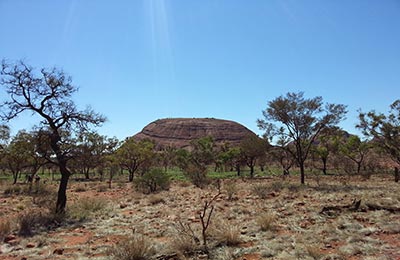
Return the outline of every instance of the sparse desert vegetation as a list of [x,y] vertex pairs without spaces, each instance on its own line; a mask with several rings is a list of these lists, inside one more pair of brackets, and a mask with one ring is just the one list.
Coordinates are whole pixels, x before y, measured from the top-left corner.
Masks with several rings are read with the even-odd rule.
[[98,134],[92,127],[101,125],[106,118],[90,109],[78,110],[71,96],[77,89],[72,83],[72,79],[59,69],[42,69],[39,73],[22,61],[13,63],[3,60],[0,74],[1,82],[11,99],[0,104],[3,110],[0,119],[10,121],[26,110],[42,118],[40,124],[31,131],[21,130],[13,137],[8,125],[0,125],[0,167],[2,180],[0,200],[2,208],[0,216],[0,257],[7,259],[113,259],[117,260],[226,259],[400,259],[400,204],[399,187],[400,143],[400,100],[395,101],[387,115],[373,111],[366,113],[359,111],[359,123],[357,127],[364,134],[364,140],[341,129],[337,126],[345,117],[348,108],[341,104],[323,103],[322,97],[306,98],[303,92],[284,94],[269,102],[257,124],[264,132],[261,138],[245,127],[232,121],[217,119],[167,119],[154,121],[140,133],[121,141]]
[[[298,189],[290,188],[298,183],[298,176],[287,177],[284,181],[280,176],[246,179],[237,178],[222,181],[219,196],[217,184],[201,189],[193,185],[181,185],[182,181],[174,181],[168,190],[163,190],[155,194],[146,194],[136,190],[135,186],[124,182],[104,191],[99,191],[94,180],[89,182],[86,189],[77,189],[83,185],[81,181],[73,181],[69,192],[71,202],[64,220],[58,220],[49,215],[45,203],[35,204],[30,193],[8,193],[9,185],[3,184],[0,189],[2,208],[0,217],[1,259],[80,259],[206,259],[301,259],[399,259],[400,233],[400,199],[398,184],[385,175],[376,175],[367,180],[360,177],[348,177],[346,187],[334,176],[321,176],[318,181],[311,177],[307,184]],[[214,207],[210,219],[210,226],[207,230],[207,251],[203,246],[201,214],[206,200]],[[261,185],[267,190],[263,200],[253,191]],[[235,183],[235,199],[229,199],[230,188],[224,189],[225,183],[229,187]],[[50,187],[56,184],[50,181],[46,185]],[[26,184],[18,184],[23,191]],[[354,201],[361,201],[355,208]]]

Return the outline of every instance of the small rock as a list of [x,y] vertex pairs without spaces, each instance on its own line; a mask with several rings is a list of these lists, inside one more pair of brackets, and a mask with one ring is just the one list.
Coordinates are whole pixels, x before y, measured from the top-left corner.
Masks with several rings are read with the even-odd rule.
[[121,203],[120,206],[121,210],[122,209],[127,207],[127,204],[123,203]]
[[27,244],[26,247],[29,248],[34,248],[36,245],[33,243],[31,242]]
[[4,242],[6,243],[10,243],[9,242],[16,239],[16,236],[11,234],[9,235],[8,235],[4,238]]
[[59,248],[58,248],[54,250],[53,253],[53,254],[62,255],[64,250],[65,249]]
[[27,260],[27,257],[22,257],[21,260]]

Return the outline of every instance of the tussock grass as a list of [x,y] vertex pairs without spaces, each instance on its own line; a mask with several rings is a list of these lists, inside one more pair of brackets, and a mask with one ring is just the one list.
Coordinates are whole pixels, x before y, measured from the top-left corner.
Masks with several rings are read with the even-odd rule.
[[235,246],[241,243],[240,233],[240,229],[237,225],[233,225],[225,221],[222,221],[217,224],[214,225],[211,231],[211,235],[216,241],[218,245]]
[[130,237],[123,239],[114,246],[109,252],[112,259],[117,260],[147,260],[154,256],[156,252],[155,251],[151,241],[145,237],[141,235],[135,235]]
[[108,203],[104,199],[95,197],[94,198],[90,197],[86,198],[84,198],[76,202],[69,208],[68,213],[69,218],[76,220],[81,221],[85,220],[89,218],[95,213],[105,209]]
[[262,231],[266,231],[274,229],[277,218],[275,214],[268,212],[264,212],[259,215],[259,217],[255,220]]
[[3,241],[3,240],[7,235],[11,233],[12,229],[12,225],[11,221],[4,219],[2,219],[0,223],[0,242]]

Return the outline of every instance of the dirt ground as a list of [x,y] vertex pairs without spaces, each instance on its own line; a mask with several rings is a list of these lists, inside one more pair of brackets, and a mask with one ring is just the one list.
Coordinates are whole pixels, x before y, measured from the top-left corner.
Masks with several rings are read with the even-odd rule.
[[[4,195],[5,185],[0,187],[0,228],[6,229],[8,222],[10,231],[3,235],[5,240],[0,243],[0,259],[111,259],[110,252],[115,252],[117,243],[128,237],[141,237],[151,244],[153,259],[228,259],[246,260],[271,259],[400,259],[400,183],[394,183],[390,177],[373,176],[368,181],[357,178],[342,178],[335,176],[326,176],[316,179],[307,178],[308,184],[301,186],[297,177],[293,177],[283,180],[279,177],[273,177],[253,180],[247,179],[223,180],[220,188],[221,194],[211,201],[218,193],[217,185],[211,185],[207,188],[200,189],[183,182],[172,183],[170,190],[148,195],[136,192],[130,183],[115,183],[110,190],[105,183],[93,182],[71,182],[68,193],[69,208],[83,201],[89,202],[104,201],[105,206],[88,217],[78,221],[69,221],[56,226],[36,228],[30,236],[22,235],[18,232],[21,215],[36,210],[44,212],[44,202],[38,203],[39,198],[28,195]],[[213,206],[210,225],[207,230],[208,254],[206,254],[202,242],[200,213],[204,210],[204,202],[212,202],[206,211],[207,215]]]

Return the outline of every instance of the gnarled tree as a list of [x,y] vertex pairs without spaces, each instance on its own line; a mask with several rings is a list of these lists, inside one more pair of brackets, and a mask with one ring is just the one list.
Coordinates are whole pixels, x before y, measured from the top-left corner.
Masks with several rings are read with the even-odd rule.
[[304,164],[309,154],[312,145],[322,130],[327,127],[331,127],[339,123],[344,117],[346,113],[346,106],[339,104],[329,104],[323,105],[322,97],[316,97],[309,99],[304,98],[304,92],[297,93],[287,93],[286,96],[281,96],[269,102],[267,107],[263,112],[264,119],[257,120],[259,128],[266,131],[266,136],[272,138],[276,136],[283,142],[288,144],[293,142],[294,150],[290,150],[296,161],[300,169],[301,177],[301,183],[304,184],[305,180],[305,168]]
[[98,126],[105,121],[104,117],[96,113],[90,108],[80,112],[72,100],[71,95],[77,91],[77,87],[73,86],[71,77],[67,76],[63,71],[56,68],[48,69],[41,69],[39,73],[22,61],[11,63],[2,60],[0,76],[1,76],[0,84],[6,91],[10,98],[1,104],[2,111],[1,118],[7,121],[12,120],[20,114],[26,111],[41,117],[40,128],[45,130],[53,155],[48,158],[50,162],[57,165],[61,174],[61,180],[59,185],[58,194],[56,205],[56,213],[64,213],[66,205],[67,199],[66,193],[70,172],[67,165],[68,161],[68,151],[63,149],[64,136],[63,131],[73,134],[77,131],[81,132],[87,130],[92,125]]

